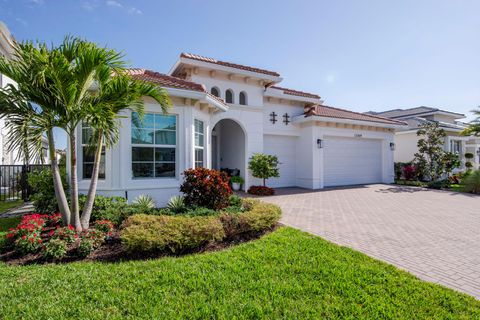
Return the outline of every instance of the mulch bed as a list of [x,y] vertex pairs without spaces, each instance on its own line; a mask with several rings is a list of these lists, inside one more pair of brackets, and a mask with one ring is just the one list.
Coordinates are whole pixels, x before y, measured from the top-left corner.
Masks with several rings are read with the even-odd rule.
[[[115,232],[101,247],[85,258],[81,258],[75,255],[75,250],[69,250],[66,257],[54,263],[68,263],[80,261],[115,262],[134,260],[145,260],[154,258],[158,258],[170,256],[177,257],[191,254],[216,251],[222,250],[236,245],[258,239],[260,237],[277,229],[281,225],[277,225],[272,229],[260,232],[244,234],[240,236],[217,243],[209,243],[197,248],[174,253],[168,251],[146,252],[137,252],[131,253],[127,252],[121,241],[119,233]],[[49,264],[53,262],[42,259],[41,253],[23,255],[14,251],[8,251],[0,255],[0,260],[9,265]]]

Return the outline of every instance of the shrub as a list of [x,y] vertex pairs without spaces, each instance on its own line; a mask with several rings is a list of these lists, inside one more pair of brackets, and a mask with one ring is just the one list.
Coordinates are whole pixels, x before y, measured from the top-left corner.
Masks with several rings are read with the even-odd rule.
[[[116,215],[115,212],[120,211],[124,208],[128,206],[126,199],[117,196],[111,197],[96,195],[94,200],[94,204],[92,209],[92,213],[91,220],[93,221],[107,219],[113,221],[116,219],[111,219],[111,217]],[[87,195],[79,195],[79,207],[83,208],[87,199]]]
[[474,154],[473,153],[467,152],[468,153],[464,153],[466,154],[464,155],[466,159],[470,159],[469,160],[474,158]]
[[277,157],[273,155],[262,154],[260,153],[255,153],[250,159],[248,169],[252,171],[252,176],[259,178],[263,180],[263,186],[266,187],[266,179],[273,177],[279,177],[279,170],[278,165],[280,164]]
[[132,203],[142,208],[148,209],[152,209],[156,207],[156,204],[154,200],[151,196],[147,195],[139,195]]
[[74,243],[75,241],[78,237],[78,235],[75,229],[72,225],[68,225],[67,227],[59,227],[49,232],[49,234],[50,238],[55,239],[59,239],[69,244]]
[[110,207],[92,213],[95,217],[94,221],[101,220],[108,220],[118,226],[121,225],[124,220],[128,217],[135,214],[140,214],[144,213],[147,214],[151,213],[155,211],[155,209],[147,209],[134,204],[130,204],[130,205],[125,202],[121,202],[117,203],[114,202]]
[[47,215],[33,214],[23,216],[20,222],[16,228],[11,228],[7,234],[6,237],[13,240],[20,238],[20,237],[30,235],[34,233],[40,233],[43,227],[46,223],[46,219]]
[[42,244],[42,240],[40,236],[40,233],[35,232],[25,235],[23,235],[17,238],[14,243],[14,248],[15,250],[24,254],[32,253],[36,253],[40,248]]
[[449,188],[450,186],[450,180],[448,179],[444,179],[442,180],[432,181],[428,182],[427,187],[429,188],[436,189],[440,189]]
[[51,214],[46,217],[46,226],[53,227],[54,227],[58,226],[62,224],[62,218],[60,213],[53,213],[55,214]]
[[95,222],[95,229],[107,235],[111,235],[114,229],[114,226],[112,222],[108,220],[99,220]]
[[77,252],[79,256],[83,257],[87,256],[93,252],[103,244],[105,238],[105,234],[95,229],[84,230],[80,235],[80,242],[77,248]]
[[187,210],[184,199],[182,196],[173,196],[169,201],[167,205],[167,208],[171,211],[175,213],[181,213]]
[[411,165],[407,165],[403,167],[403,175],[406,180],[412,180],[415,178],[417,171],[415,166]]
[[480,170],[476,170],[471,173],[462,180],[462,184],[464,184],[464,190],[471,193],[480,194]]
[[243,184],[244,183],[244,179],[240,176],[233,176],[230,178],[230,182],[233,183]]
[[[33,195],[30,197],[37,212],[50,213],[58,212],[58,205],[56,200],[52,173],[50,169],[46,169],[42,170],[36,170],[28,174],[28,182],[32,189]],[[64,189],[67,190],[66,175],[64,168],[61,171],[61,177]]]
[[275,194],[275,190],[271,188],[263,186],[251,186],[247,191],[249,194],[261,196],[270,196]]
[[198,247],[209,242],[218,241],[222,240],[225,236],[222,224],[217,217],[194,217],[172,216],[136,215],[130,217],[125,221],[121,235],[122,241],[129,251],[148,251],[167,250],[174,252]]
[[241,207],[242,205],[242,198],[236,195],[231,195],[229,198],[229,205],[232,206]]
[[247,233],[264,231],[272,228],[277,224],[281,216],[281,211],[279,207],[275,205],[251,200],[246,200],[246,202],[250,204],[250,210],[240,214],[230,213],[224,213],[219,216],[220,221],[221,221],[227,238],[229,238]]
[[465,162],[465,166],[467,169],[471,169],[473,166],[472,162],[468,161]]
[[67,242],[59,238],[53,238],[47,242],[43,247],[42,252],[42,257],[47,260],[58,260],[66,256],[67,252]]
[[0,254],[3,253],[10,247],[11,241],[6,237],[7,233],[8,232],[0,232]]
[[184,193],[184,201],[187,206],[198,207],[204,207],[217,210],[222,209],[228,206],[228,198],[232,193],[226,173],[214,170],[203,168],[198,168],[194,169],[189,169],[184,172],[185,180],[179,190]]

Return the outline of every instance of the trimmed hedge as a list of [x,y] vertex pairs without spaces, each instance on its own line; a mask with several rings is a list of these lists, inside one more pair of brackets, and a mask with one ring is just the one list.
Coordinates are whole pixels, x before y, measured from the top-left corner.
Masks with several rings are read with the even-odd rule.
[[242,235],[251,233],[264,231],[273,228],[279,221],[281,214],[280,208],[274,205],[252,200],[243,200],[248,211],[236,213],[222,212],[215,216],[185,216],[147,215],[143,214],[130,216],[122,225],[121,240],[129,252],[140,251],[146,252],[167,250],[173,252],[190,249],[194,249],[206,244],[218,242]]

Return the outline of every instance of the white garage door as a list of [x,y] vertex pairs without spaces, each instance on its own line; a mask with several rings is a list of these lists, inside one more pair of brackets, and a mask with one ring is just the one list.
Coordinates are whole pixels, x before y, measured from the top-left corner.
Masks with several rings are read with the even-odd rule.
[[324,186],[336,186],[362,184],[377,183],[382,181],[382,147],[381,140],[355,138],[331,137],[325,137],[324,142]]
[[271,178],[267,180],[267,186],[274,187],[285,187],[294,186],[296,181],[296,143],[297,137],[266,135],[264,137],[264,153],[277,156],[281,164],[279,165],[280,177],[278,178]]

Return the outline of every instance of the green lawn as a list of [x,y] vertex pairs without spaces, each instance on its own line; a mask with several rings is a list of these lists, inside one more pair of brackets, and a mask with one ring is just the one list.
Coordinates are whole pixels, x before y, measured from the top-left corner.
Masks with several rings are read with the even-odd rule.
[[20,217],[13,217],[11,218],[0,218],[0,232],[4,232],[8,231],[9,228],[13,228],[17,226],[19,223],[21,219]]
[[14,201],[0,201],[0,213],[6,212],[8,210],[15,207],[19,206],[25,202],[22,200],[16,200]]
[[108,264],[96,263],[78,263],[62,265],[35,265],[20,267],[7,266],[0,263],[0,319],[139,319],[261,319],[265,318],[312,319],[326,318],[345,319],[480,319],[480,302],[471,297],[437,285],[421,281],[407,273],[355,251],[332,244],[320,238],[289,228],[284,227],[258,240],[223,251],[182,257]]

